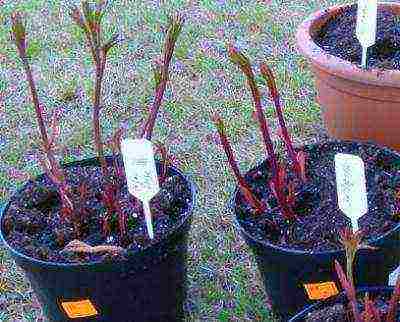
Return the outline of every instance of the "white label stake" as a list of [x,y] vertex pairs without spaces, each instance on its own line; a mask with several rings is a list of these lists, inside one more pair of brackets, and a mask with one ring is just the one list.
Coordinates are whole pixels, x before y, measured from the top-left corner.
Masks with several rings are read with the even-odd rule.
[[368,205],[366,187],[365,171],[364,164],[361,158],[357,156],[348,154],[339,153],[335,155],[335,165],[336,179],[338,203],[340,209],[351,219],[353,230],[354,231],[358,230],[358,219],[368,211]]
[[400,264],[391,274],[390,272],[388,283],[389,286],[393,286],[393,288],[396,284],[398,277],[399,279],[400,273]]
[[128,190],[130,193],[142,201],[145,217],[147,229],[150,239],[154,238],[152,219],[149,203],[152,198],[159,192],[159,184],[154,157],[154,153],[151,141],[143,139],[125,139],[121,141],[121,151],[123,159],[127,182]]
[[367,51],[369,47],[375,44],[376,39],[377,17],[377,0],[358,0],[357,15],[356,35],[362,47],[362,67],[365,68],[367,67]]

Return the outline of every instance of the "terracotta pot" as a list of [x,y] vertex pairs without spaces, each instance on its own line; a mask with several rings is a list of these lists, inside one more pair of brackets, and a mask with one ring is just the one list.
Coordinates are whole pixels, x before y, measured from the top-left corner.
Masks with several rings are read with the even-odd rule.
[[[350,5],[340,5],[331,7],[313,14],[299,26],[296,38],[299,50],[310,62],[315,78],[317,93],[317,101],[321,106],[324,121],[329,135],[339,139],[350,140],[371,140],[390,147],[400,151],[400,132],[398,128],[400,117],[400,70],[381,70],[375,69],[363,70],[356,65],[327,53],[314,42],[313,38],[327,20],[339,14]],[[386,8],[400,15],[400,3],[381,3],[378,8]]]

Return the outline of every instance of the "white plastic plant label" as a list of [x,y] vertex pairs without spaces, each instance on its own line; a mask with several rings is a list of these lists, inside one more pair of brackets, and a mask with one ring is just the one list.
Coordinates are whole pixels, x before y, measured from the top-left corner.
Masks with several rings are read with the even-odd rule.
[[400,264],[393,272],[389,274],[388,282],[388,286],[395,286],[395,285],[400,274]]
[[358,230],[358,219],[368,211],[368,205],[366,188],[366,184],[364,163],[360,157],[353,155],[341,153],[335,154],[335,169],[336,175],[337,195],[339,208],[351,219],[352,225],[354,231]]
[[147,228],[150,239],[154,238],[151,214],[149,204],[150,200],[159,192],[159,185],[154,156],[154,150],[151,142],[145,139],[123,139],[121,142],[121,151],[123,159],[128,189],[129,192],[143,202],[143,206],[144,210]]
[[359,41],[363,49],[362,56],[362,67],[366,69],[367,55],[367,50],[370,46],[374,45],[376,40],[377,18],[377,0],[358,0],[357,15],[356,34]]

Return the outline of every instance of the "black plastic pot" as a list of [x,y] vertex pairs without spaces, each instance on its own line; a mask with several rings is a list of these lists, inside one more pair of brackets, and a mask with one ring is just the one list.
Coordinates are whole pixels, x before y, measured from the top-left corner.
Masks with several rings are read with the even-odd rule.
[[[234,221],[235,225],[255,255],[258,267],[263,279],[266,291],[270,299],[274,311],[283,321],[287,320],[306,305],[314,303],[319,299],[310,299],[304,284],[319,284],[328,282],[330,284],[323,284],[329,291],[335,288],[340,291],[339,285],[333,265],[335,259],[344,265],[345,261],[345,251],[311,252],[287,249],[275,245],[264,240],[257,240],[241,225],[236,215],[236,201],[239,191],[237,187],[231,201],[235,216]],[[358,286],[387,285],[388,275],[397,267],[400,260],[400,223],[393,229],[375,240],[368,240],[368,244],[377,247],[377,250],[359,250],[355,264],[355,279]],[[331,141],[325,144],[339,145],[343,148],[336,152],[350,152],[350,146],[355,142],[345,141]],[[383,147],[382,151],[390,157],[400,162],[400,154]],[[321,144],[314,144],[303,147],[304,150],[318,149]],[[369,145],[369,143],[362,143],[362,145]]]
[[[343,303],[347,302],[345,293],[341,292],[338,296],[332,297],[324,301],[321,301],[312,305],[308,306],[298,313],[293,317],[288,322],[303,322],[309,313],[322,308],[339,303]],[[366,287],[357,289],[357,294],[364,293],[368,292],[372,297],[379,294],[390,295],[393,293],[394,287]]]
[[[183,304],[186,294],[186,264],[187,242],[195,201],[195,192],[194,185],[177,169],[170,167],[169,172],[178,175],[184,179],[191,191],[192,200],[185,213],[185,218],[180,225],[161,240],[138,252],[127,254],[127,260],[107,263],[67,264],[40,261],[26,256],[12,248],[5,239],[1,228],[0,238],[19,267],[23,269],[42,305],[44,313],[53,322],[76,321],[132,322],[137,321],[178,321],[183,319]],[[90,166],[97,165],[98,161],[94,158],[67,164],[66,167],[77,166]],[[85,311],[90,316],[71,318],[69,316],[85,315]],[[4,208],[3,214],[7,212],[8,204]]]

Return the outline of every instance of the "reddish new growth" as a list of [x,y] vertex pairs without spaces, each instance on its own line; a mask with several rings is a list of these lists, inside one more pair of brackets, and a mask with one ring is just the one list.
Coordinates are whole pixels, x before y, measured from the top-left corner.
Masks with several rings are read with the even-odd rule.
[[169,77],[169,67],[173,54],[176,42],[181,32],[183,26],[184,20],[180,15],[176,15],[170,19],[170,24],[167,32],[166,39],[164,46],[163,61],[161,66],[157,65],[154,71],[154,76],[156,84],[156,88],[154,101],[149,113],[149,115],[142,127],[140,135],[141,138],[145,138],[151,140],[154,127],[155,123],[163,98],[166,87]]
[[71,193],[71,189],[66,182],[65,177],[53,150],[55,148],[56,142],[60,133],[59,124],[59,114],[54,112],[51,124],[52,130],[50,137],[47,131],[43,114],[43,105],[40,104],[33,76],[32,72],[26,52],[27,45],[26,38],[26,28],[19,13],[14,13],[11,18],[12,26],[12,38],[16,45],[19,56],[22,62],[30,89],[33,103],[35,110],[41,141],[41,147],[45,157],[40,160],[43,170],[47,173],[49,177],[56,185],[61,199],[61,211],[62,217],[66,220],[72,221],[74,225],[76,234],[79,235],[79,219],[75,209]]
[[[101,199],[106,209],[106,214],[103,219],[103,232],[105,236],[109,235],[111,231],[110,224],[110,220],[115,213],[118,213],[118,218],[120,235],[124,236],[126,232],[126,219],[120,208],[118,200],[119,188],[119,177],[122,173],[119,168],[114,164],[116,178],[110,177],[107,165],[104,156],[104,148],[102,140],[100,118],[102,83],[108,54],[110,49],[114,47],[118,42],[118,35],[113,35],[106,43],[102,39],[102,28],[101,23],[107,3],[107,1],[101,0],[94,5],[90,4],[87,0],[82,2],[82,13],[77,7],[72,6],[70,15],[79,28],[80,26],[86,37],[86,42],[90,50],[95,67],[95,85],[93,99],[93,112],[92,116],[94,141],[103,176],[104,182]],[[112,147],[115,154],[115,143]],[[120,139],[117,130],[116,137]]]
[[167,176],[167,174],[168,166],[172,165],[171,155],[170,155],[168,150],[167,150],[166,146],[161,143],[157,142],[156,144],[155,142],[156,151],[160,156],[161,157],[161,161],[162,167],[161,174],[159,178],[159,184],[162,185],[165,180]]
[[276,84],[274,75],[271,69],[264,63],[260,67],[261,74],[267,83],[269,89],[270,95],[274,103],[275,109],[280,127],[281,136],[284,142],[290,158],[291,158],[293,164],[294,170],[299,179],[306,183],[305,164],[305,153],[302,151],[296,152],[294,148],[288,131],[285,122],[283,115],[280,97]]
[[345,292],[350,304],[355,322],[362,322],[361,318],[360,313],[358,309],[357,298],[355,288],[353,283],[352,280],[348,280],[340,264],[335,260],[335,269],[342,287],[345,291]]
[[354,285],[346,276],[340,264],[335,260],[335,266],[336,272],[340,281],[341,285],[345,292],[350,305],[353,316],[354,322],[379,322],[377,321],[395,322],[397,321],[396,316],[397,312],[398,304],[400,300],[400,276],[398,276],[397,281],[390,300],[385,319],[383,319],[383,314],[372,300],[369,299],[369,295],[367,293],[364,299],[364,311],[361,313],[359,312],[357,299],[356,292]]
[[[255,80],[255,76],[249,60],[245,55],[229,44],[228,51],[230,59],[239,67],[246,77],[253,98],[255,110],[266,152],[266,157],[269,162],[272,178],[268,184],[276,198],[282,214],[287,221],[294,221],[297,217],[293,210],[293,206],[295,201],[294,188],[294,183],[288,180],[287,173],[285,169],[279,162],[274,150],[273,142],[271,138],[267,121],[264,114],[259,90]],[[278,93],[274,77],[270,69],[264,63],[261,67],[262,73],[266,79],[272,96],[274,101],[283,139],[294,166],[295,171],[300,180],[306,182],[305,169],[305,156],[303,152],[295,152],[284,121]],[[240,179],[235,161],[229,153],[229,146],[227,138],[221,135],[222,131],[218,130],[221,141],[228,158],[229,163],[238,181],[240,187],[249,187],[244,183],[244,179]],[[251,201],[256,199],[250,189],[245,189],[241,188],[244,193],[249,204],[259,213],[265,210],[267,206]]]
[[[111,232],[111,219],[116,215],[118,219],[118,229],[121,237],[126,235],[126,216],[123,212],[119,200],[120,188],[123,184],[124,172],[116,156],[120,154],[120,143],[123,133],[121,129],[117,130],[109,142],[113,153],[113,160],[111,165],[114,169],[114,174],[110,173],[104,155],[104,145],[102,138],[100,119],[102,84],[108,53],[118,42],[118,36],[114,35],[105,43],[102,38],[103,33],[101,24],[108,1],[100,0],[91,5],[88,1],[82,1],[81,10],[73,5],[70,14],[73,20],[83,30],[95,67],[95,80],[93,100],[93,134],[95,147],[101,167],[103,183],[101,194],[101,200],[106,211],[102,225],[103,235],[108,236]],[[60,134],[59,120],[60,116],[58,112],[54,113],[51,123],[51,136],[48,135],[43,115],[43,108],[39,101],[31,69],[26,54],[26,36],[25,27],[21,20],[21,16],[17,13],[12,16],[12,34],[28,80],[36,113],[36,117],[42,142],[41,146],[45,156],[40,161],[43,168],[58,189],[62,204],[61,211],[62,217],[73,224],[76,238],[79,238],[81,229],[82,219],[86,214],[85,204],[84,200],[87,196],[87,188],[84,184],[78,188],[75,196],[67,182],[64,173],[55,156],[54,150],[56,142]],[[168,72],[175,45],[183,25],[183,19],[177,15],[172,19],[168,29],[164,50],[163,63],[155,73],[156,81],[156,91],[154,103],[150,111],[148,120],[144,123],[142,137],[151,138],[157,114],[159,110],[168,79]],[[163,168],[160,183],[164,181],[167,174],[167,167],[170,159],[164,146],[158,144],[158,150],[162,156]]]
[[100,112],[101,108],[101,98],[102,82],[104,74],[108,51],[118,43],[118,35],[114,35],[106,42],[102,42],[102,31],[101,22],[104,15],[104,10],[107,5],[107,1],[101,0],[94,6],[87,1],[82,1],[82,13],[78,8],[73,6],[70,14],[75,23],[82,29],[86,37],[86,41],[91,53],[95,66],[95,87],[93,99],[93,129],[95,146],[104,176],[107,177],[107,165],[104,156],[104,149],[101,137]]
[[[355,322],[376,322],[383,321],[383,315],[372,300],[370,299],[368,294],[365,295],[364,300],[364,311],[360,313],[358,306],[356,293],[353,274],[353,264],[358,250],[367,248],[370,249],[374,249],[373,247],[361,244],[362,236],[362,231],[353,232],[350,228],[345,228],[340,233],[340,239],[345,249],[346,255],[347,274],[345,274],[343,269],[339,263],[335,260],[335,269],[342,287],[346,293],[353,316]],[[389,303],[389,307],[387,311],[385,322],[396,322],[397,305],[400,300],[400,277],[399,275],[396,285]]]
[[361,242],[363,235],[362,231],[353,232],[351,228],[346,227],[339,232],[340,241],[344,247],[346,256],[346,261],[347,277],[350,282],[354,285],[353,274],[353,265],[354,261],[357,251],[361,248],[366,248],[366,246],[361,246]]

